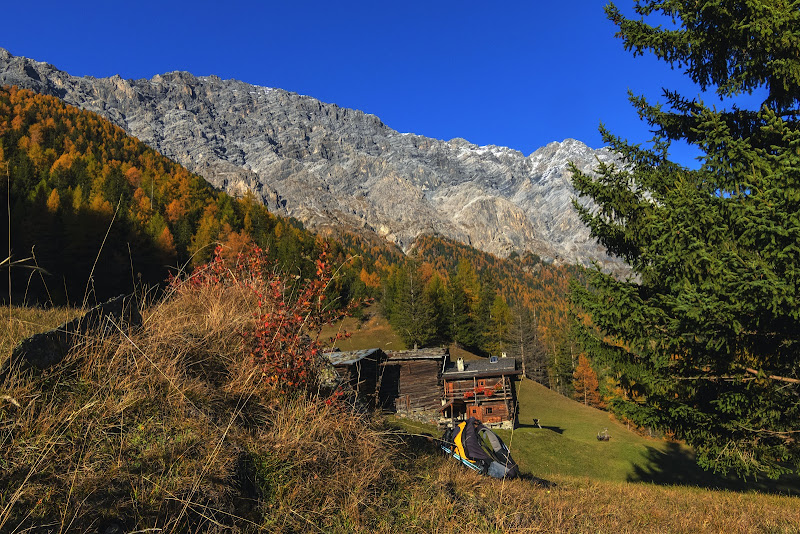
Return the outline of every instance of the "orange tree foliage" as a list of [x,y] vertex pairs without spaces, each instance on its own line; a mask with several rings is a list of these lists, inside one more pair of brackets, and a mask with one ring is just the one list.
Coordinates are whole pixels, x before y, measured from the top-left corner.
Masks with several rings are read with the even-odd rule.
[[600,395],[599,388],[599,381],[597,375],[593,369],[589,360],[584,353],[580,353],[578,360],[578,364],[573,374],[573,387],[574,391],[573,396],[578,401],[590,406],[601,408],[605,407]]
[[[0,187],[11,203],[12,254],[16,257],[28,257],[32,251],[43,271],[30,278],[30,271],[16,270],[12,281],[14,301],[82,302],[87,291],[100,300],[130,289],[136,283],[159,283],[167,277],[167,266],[200,265],[209,260],[217,243],[233,248],[232,255],[252,243],[261,246],[278,267],[308,278],[316,270],[310,258],[319,254],[320,241],[297,221],[275,217],[250,194],[238,200],[222,192],[97,115],[64,104],[60,99],[13,88],[0,88],[0,153],[3,165]],[[357,267],[354,274],[339,282],[334,290],[349,297],[366,291]],[[343,260],[351,253],[333,245],[332,255]],[[0,223],[6,236],[9,214],[4,212]]]

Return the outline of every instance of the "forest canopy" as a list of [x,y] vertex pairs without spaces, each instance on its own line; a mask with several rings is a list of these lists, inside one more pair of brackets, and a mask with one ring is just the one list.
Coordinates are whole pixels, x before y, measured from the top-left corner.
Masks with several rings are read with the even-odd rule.
[[[252,245],[260,245],[281,268],[304,276],[312,275],[320,238],[302,228],[300,222],[274,216],[251,194],[238,199],[216,190],[202,178],[154,151],[98,115],[66,105],[59,99],[14,88],[0,88],[0,185],[4,198],[3,235],[10,235],[10,258],[41,269],[12,268],[11,302],[82,303],[86,294],[94,301],[132,290],[136,284],[160,284],[180,267],[189,268],[206,263],[219,243],[232,256]],[[355,276],[344,279],[363,289],[363,283]],[[335,250],[341,261],[347,258],[341,246]],[[4,277],[4,298],[9,298],[8,279]],[[350,294],[358,289],[339,287]]]

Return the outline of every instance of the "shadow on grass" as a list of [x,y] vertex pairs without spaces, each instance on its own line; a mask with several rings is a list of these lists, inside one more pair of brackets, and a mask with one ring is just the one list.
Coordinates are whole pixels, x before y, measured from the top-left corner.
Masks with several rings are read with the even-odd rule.
[[527,481],[535,485],[546,489],[558,487],[556,483],[551,481],[534,476],[530,473],[521,473],[519,476],[519,479]]
[[633,465],[633,472],[626,477],[629,482],[645,482],[662,485],[677,485],[694,486],[709,489],[718,489],[741,492],[749,492],[754,491],[762,493],[800,496],[800,476],[784,476],[776,480],[771,480],[765,477],[755,479],[751,477],[743,481],[733,476],[725,476],[704,470],[696,464],[694,454],[677,444],[669,442],[665,451],[651,447],[647,447],[647,465]]
[[535,424],[519,423],[516,426],[516,428],[527,428],[547,430],[554,432],[558,434],[563,434],[564,430],[563,428],[556,426],[551,426],[543,425],[539,426]]
[[548,426],[544,425],[540,427],[543,428],[541,429],[548,430],[554,432],[558,434],[563,434],[564,430],[563,428],[555,426]]

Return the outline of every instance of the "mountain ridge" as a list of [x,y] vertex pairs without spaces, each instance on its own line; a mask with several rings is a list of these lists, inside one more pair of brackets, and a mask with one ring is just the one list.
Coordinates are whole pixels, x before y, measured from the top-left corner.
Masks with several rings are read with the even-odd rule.
[[75,77],[48,64],[13,55],[0,48],[0,84],[16,85],[58,97],[70,104],[100,113],[135,137],[207,179],[212,184],[237,196],[251,190],[274,213],[295,217],[311,228],[322,230],[341,225],[364,232],[373,232],[408,251],[417,236],[426,233],[438,234],[500,256],[528,251],[561,262],[589,264],[593,259],[612,269],[616,264],[592,238],[570,205],[573,193],[566,166],[570,160],[584,170],[614,158],[606,149],[594,150],[573,139],[548,144],[527,156],[513,149],[491,145],[481,147],[459,138],[445,141],[393,130],[376,116],[279,89],[251,85],[241,81],[177,71],[137,80],[126,80],[117,75],[107,78]]

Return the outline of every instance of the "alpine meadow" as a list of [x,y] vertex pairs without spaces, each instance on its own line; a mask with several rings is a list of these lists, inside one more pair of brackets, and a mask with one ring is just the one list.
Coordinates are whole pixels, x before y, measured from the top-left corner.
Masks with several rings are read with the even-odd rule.
[[[157,55],[142,41],[122,54],[115,39],[98,46],[82,15],[40,9],[36,49],[14,27],[0,41],[0,232],[6,242],[0,274],[0,534],[355,533],[437,532],[546,533],[800,533],[800,0],[616,0],[604,5],[581,1],[404,5],[352,2],[263,3],[238,0],[209,7],[138,6],[123,17],[113,3],[90,20],[121,35],[159,35]],[[415,131],[377,103],[384,99],[415,120],[439,118],[458,131],[451,139],[422,120]],[[620,87],[619,100],[634,120],[626,122],[603,95]],[[361,110],[331,96],[344,79]],[[54,24],[77,29],[55,46],[49,37]],[[550,140],[512,129],[502,138],[491,132],[517,122]],[[47,52],[66,69],[22,55]],[[324,82],[317,93],[289,73]],[[18,6],[6,6],[8,20],[20,20]],[[589,116],[594,139],[581,129]]]

